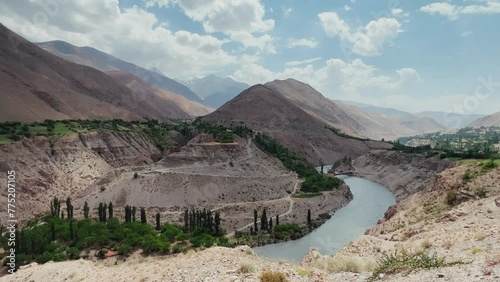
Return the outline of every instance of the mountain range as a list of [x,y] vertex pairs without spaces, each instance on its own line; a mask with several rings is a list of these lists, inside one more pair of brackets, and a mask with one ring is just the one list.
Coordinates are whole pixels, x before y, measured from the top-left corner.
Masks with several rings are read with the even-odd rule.
[[102,71],[121,70],[128,72],[142,79],[155,87],[174,93],[179,94],[185,97],[189,100],[202,103],[202,100],[192,91],[184,85],[156,71],[148,70],[136,65],[114,57],[108,54],[91,47],[78,47],[63,41],[49,41],[51,42],[35,43],[40,47],[47,51],[64,59],[75,63],[92,67]]
[[469,125],[472,127],[483,127],[500,126],[500,112],[498,112],[491,115],[485,116],[477,120],[476,120]]
[[212,107],[217,108],[221,106],[249,87],[250,85],[243,83],[238,82],[228,77],[224,78],[219,77],[214,75],[210,75],[200,79],[195,79],[185,82],[188,87],[200,97],[202,98],[205,105]]
[[2,87],[1,97],[2,110],[0,114],[0,121],[21,121],[25,122],[40,121],[47,119],[105,119],[120,118],[126,120],[140,120],[146,118],[153,118],[163,120],[169,118],[193,116],[171,101],[167,96],[156,93],[138,93],[95,68],[77,64],[63,59],[48,52],[19,36],[0,24],[0,80]]
[[451,129],[455,129],[462,128],[468,126],[472,122],[484,116],[479,114],[467,114],[453,113],[434,111],[429,111],[413,113],[403,111],[391,108],[378,107],[361,103],[344,100],[339,100],[339,102],[350,105],[353,105],[358,107],[365,111],[376,113],[386,116],[393,117],[402,117],[411,118],[418,117],[429,118],[433,119],[436,123],[444,128]]

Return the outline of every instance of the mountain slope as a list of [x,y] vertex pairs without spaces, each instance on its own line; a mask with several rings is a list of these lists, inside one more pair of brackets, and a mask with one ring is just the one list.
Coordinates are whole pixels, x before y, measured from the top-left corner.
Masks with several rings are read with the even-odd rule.
[[120,98],[132,94],[129,89],[113,81],[106,75],[95,69],[70,63],[43,50],[16,34],[0,24],[0,83],[3,87],[0,91],[0,97],[2,108],[0,112],[0,121],[12,120],[21,121],[42,121],[46,119],[83,118],[108,118],[139,119],[142,117],[134,112],[128,103]]
[[212,113],[202,118],[206,121],[238,125],[242,122],[247,126],[256,131],[271,135],[288,148],[307,157],[309,161],[316,165],[325,164],[331,164],[347,156],[356,157],[368,152],[370,148],[362,141],[340,137],[328,129],[323,122],[307,113],[282,96],[266,86],[260,84],[251,87]]
[[293,79],[276,80],[265,85],[281,94],[293,103],[311,115],[321,120],[330,126],[337,128],[350,135],[365,137],[378,140],[382,139],[393,140],[398,137],[414,135],[426,132],[434,132],[443,129],[431,120],[415,117],[410,115],[396,118],[382,115],[365,111],[355,106],[343,104],[328,99],[309,85]]
[[487,127],[496,126],[500,126],[500,112],[498,112],[484,117],[483,117],[472,122],[469,126],[472,127],[483,127],[481,126]]
[[2,87],[0,98],[3,109],[0,113],[0,121],[14,120],[19,121],[42,121],[46,119],[104,119],[117,118],[127,120],[139,120],[145,117],[163,120],[168,118],[185,117],[191,116],[179,108],[172,111],[163,109],[157,105],[162,105],[167,108],[176,106],[164,98],[151,96],[147,99],[140,93],[133,92],[125,86],[115,81],[103,72],[90,67],[80,65],[67,61],[49,53],[0,25],[0,80]]
[[162,112],[166,115],[170,117],[185,118],[189,118],[193,116],[202,116],[211,113],[214,109],[205,106],[199,103],[191,101],[183,96],[166,91],[152,86],[145,81],[125,71],[114,70],[105,72],[118,82],[124,84],[134,92],[138,94],[141,99],[148,102],[152,108]]
[[435,111],[427,111],[415,113],[406,112],[391,108],[378,107],[366,104],[351,101],[343,100],[338,101],[344,104],[353,105],[360,108],[365,111],[380,114],[384,116],[391,117],[399,118],[403,117],[407,120],[413,119],[416,121],[417,117],[425,118],[429,118],[433,120],[436,124],[442,127],[449,129],[454,129],[461,128],[465,127],[473,121],[479,118],[483,117],[483,115],[477,114],[467,114],[451,113]]
[[443,112],[427,111],[423,112],[415,113],[416,116],[431,118],[439,124],[447,128],[454,129],[463,128],[467,126],[472,122],[484,116],[479,114],[467,114],[449,113]]
[[173,93],[179,94],[185,97],[189,100],[204,103],[197,95],[184,85],[157,72],[148,70],[128,62],[126,62],[94,48],[88,47],[77,47],[66,42],[62,41],[49,41],[51,42],[35,43],[45,50],[53,54],[69,61],[88,66],[104,71],[117,70],[122,70],[128,72],[137,76],[154,86]]
[[229,78],[222,78],[214,75],[210,75],[200,79],[194,79],[185,83],[192,90],[200,97],[204,99],[204,103],[209,106],[217,108],[221,106],[249,87],[251,87],[248,84],[237,82]]

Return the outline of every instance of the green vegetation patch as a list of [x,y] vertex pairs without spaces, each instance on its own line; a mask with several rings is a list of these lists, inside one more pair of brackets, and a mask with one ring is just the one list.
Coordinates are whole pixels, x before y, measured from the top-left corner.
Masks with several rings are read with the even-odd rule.
[[304,181],[301,186],[301,191],[308,193],[317,193],[323,191],[328,191],[338,187],[344,182],[341,179],[323,174],[319,173],[303,156],[300,156],[292,152],[278,142],[273,138],[264,134],[257,133],[254,140],[258,147],[279,159],[285,167],[297,173],[300,178],[304,178]]
[[293,196],[295,198],[311,198],[318,197],[324,195],[321,193],[299,193]]
[[430,269],[453,265],[461,263],[459,262],[451,264],[445,262],[444,258],[434,255],[430,255],[426,253],[411,253],[404,251],[398,252],[397,250],[394,254],[385,255],[378,261],[378,265],[374,271],[371,280],[377,280],[380,274],[385,274],[408,273],[415,270],[424,269]]

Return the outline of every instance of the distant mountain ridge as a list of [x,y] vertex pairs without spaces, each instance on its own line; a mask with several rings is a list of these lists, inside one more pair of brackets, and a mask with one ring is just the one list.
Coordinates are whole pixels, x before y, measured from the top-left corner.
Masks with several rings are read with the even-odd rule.
[[478,119],[469,124],[470,127],[475,127],[475,128],[479,127],[483,127],[500,126],[500,112],[498,112],[493,114],[492,114]]
[[342,103],[356,106],[366,111],[370,112],[377,113],[388,116],[398,117],[402,117],[406,116],[411,115],[419,117],[429,118],[433,119],[436,123],[445,128],[450,129],[455,129],[462,128],[468,126],[472,122],[484,116],[480,114],[465,114],[453,113],[434,111],[428,111],[413,113],[403,111],[391,108],[378,107],[366,104],[351,101],[343,100],[338,100]]
[[221,106],[249,87],[251,87],[247,84],[238,82],[228,77],[226,78],[222,78],[214,75],[210,75],[200,79],[195,79],[185,82],[188,87],[200,97],[201,97],[206,105],[217,108]]
[[186,86],[164,75],[154,71],[145,69],[136,65],[117,58],[91,47],[78,47],[63,41],[50,41],[48,42],[35,43],[40,47],[49,52],[64,59],[75,63],[92,67],[102,71],[121,70],[126,71],[144,80],[154,86],[173,93],[181,95],[192,101],[203,103],[203,101],[192,91]]
[[443,128],[430,119],[411,116],[398,117],[386,116],[379,114],[365,111],[356,106],[348,105],[328,99],[309,85],[293,79],[288,79],[284,80],[277,80],[264,84],[288,99],[296,105],[311,115],[321,120],[326,124],[330,126],[338,129],[350,135],[377,140],[394,140],[402,136],[409,136],[417,134],[442,130]]

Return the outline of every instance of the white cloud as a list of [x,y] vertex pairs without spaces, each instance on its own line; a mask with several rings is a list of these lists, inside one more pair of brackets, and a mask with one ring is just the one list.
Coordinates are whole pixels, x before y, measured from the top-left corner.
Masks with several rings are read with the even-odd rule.
[[[294,78],[307,83],[311,85],[325,95],[332,98],[341,95],[359,95],[376,92],[389,93],[411,86],[421,81],[417,71],[411,68],[403,68],[395,71],[394,75],[390,76],[378,74],[378,70],[373,66],[365,64],[361,59],[356,59],[351,62],[346,62],[339,59],[328,59],[323,67],[316,69],[309,63],[320,60],[317,57],[309,60],[288,62],[282,72],[274,72],[261,66],[255,62],[242,64],[241,68],[234,72],[231,77],[236,80],[252,84],[278,79]],[[306,64],[303,68],[298,66]]]
[[[179,5],[186,15],[194,21],[202,23],[204,30],[209,33],[220,32],[228,36],[233,40],[237,41],[247,48],[258,48],[262,51],[267,51],[271,53],[275,53],[275,48],[269,35],[264,35],[258,36],[254,33],[265,33],[274,29],[275,23],[273,19],[265,19],[265,9],[259,0],[234,0],[230,1],[224,0],[145,0],[148,1],[167,2]],[[264,40],[264,42],[257,42],[260,40]]]
[[209,35],[202,35],[182,30],[175,32],[170,31],[155,15],[135,6],[127,9],[119,9],[118,0],[87,0],[85,1],[66,1],[56,6],[44,6],[31,1],[21,1],[12,6],[4,2],[0,2],[0,21],[9,28],[32,41],[46,41],[58,39],[66,41],[79,46],[91,46],[125,60],[147,68],[155,67],[171,77],[188,78],[197,75],[207,74],[222,67],[237,64],[237,57],[230,55],[221,48],[225,42]]
[[420,8],[421,11],[431,14],[436,14],[447,17],[450,20],[454,20],[458,19],[460,15],[481,14],[500,14],[500,2],[496,0],[482,0],[483,5],[468,5],[464,6],[454,5],[447,2],[438,2],[427,5]]
[[305,47],[314,48],[318,46],[319,42],[317,41],[313,38],[308,39],[304,38],[300,39],[293,38],[289,38],[288,41],[287,46],[285,47],[289,48],[300,47]]
[[346,5],[344,5],[344,10],[346,11],[350,11],[352,8],[350,6]]
[[310,64],[317,61],[321,60],[320,56],[315,58],[309,59],[298,61],[290,61],[285,63],[285,66],[288,67],[292,67],[302,65]]
[[383,45],[396,37],[398,33],[402,32],[401,25],[395,18],[382,18],[370,21],[366,26],[352,32],[351,29],[335,12],[325,12],[318,15],[322,24],[324,30],[327,35],[331,37],[338,37],[343,41],[352,45],[352,52],[359,55],[366,56],[371,56],[380,55]]
[[290,16],[293,11],[293,9],[289,7],[289,8],[282,7],[284,8],[282,8],[283,12],[283,16],[285,17]]
[[409,16],[409,13],[405,13],[403,9],[399,8],[394,8],[391,10],[391,14],[396,17],[405,17]]
[[276,54],[276,50],[274,44],[274,39],[270,35],[266,34],[259,36],[255,36],[248,32],[240,31],[242,32],[235,32],[230,35],[230,37],[232,40],[240,42],[245,48],[249,48],[253,47],[271,54]]

